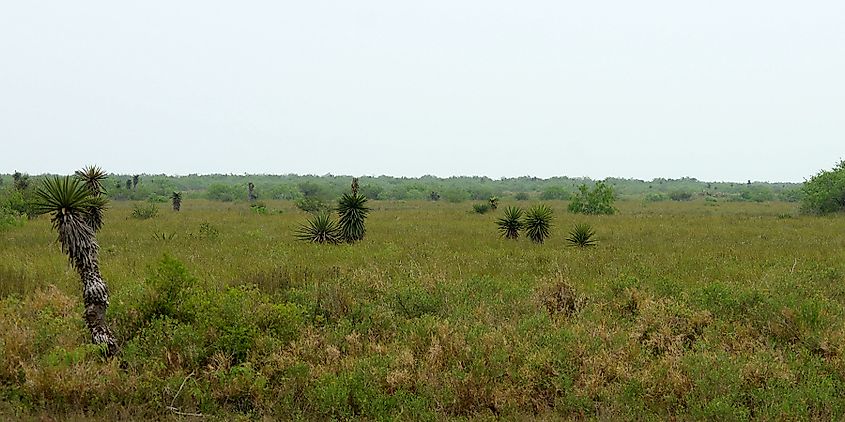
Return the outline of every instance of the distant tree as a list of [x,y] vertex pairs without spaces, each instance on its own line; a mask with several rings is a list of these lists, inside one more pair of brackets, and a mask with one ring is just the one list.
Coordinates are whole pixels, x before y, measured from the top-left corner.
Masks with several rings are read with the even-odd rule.
[[29,176],[16,171],[13,175],[13,185],[14,189],[21,192],[26,191],[29,186]]
[[57,177],[46,179],[36,193],[38,198],[37,212],[41,214],[50,214],[53,227],[58,233],[58,240],[81,279],[83,287],[83,298],[85,306],[84,319],[90,332],[93,344],[104,345],[108,355],[114,355],[117,351],[117,341],[106,323],[105,318],[109,302],[108,288],[100,272],[98,262],[98,245],[95,237],[95,233],[87,222],[88,214],[92,208],[99,208],[101,212],[106,203],[105,199],[91,195],[91,191],[78,181],[69,177]]
[[127,179],[125,184],[126,188],[126,190],[131,190],[132,188],[132,179],[130,178],[131,179]]
[[132,188],[133,190],[137,190],[137,186],[140,180],[140,176],[138,175],[133,175],[132,180]]
[[255,192],[255,187],[253,183],[249,181],[248,186],[248,198],[250,202],[253,202],[257,200],[257,196]]
[[684,191],[674,191],[669,194],[669,198],[674,201],[688,201],[692,199],[694,195],[690,192]]
[[171,202],[173,211],[179,212],[181,208],[182,196],[181,192],[173,192],[171,196]]
[[359,183],[358,178],[353,178],[352,180],[351,187],[351,191],[353,195],[357,195],[359,190]]
[[488,200],[489,207],[491,210],[495,210],[498,208],[499,198],[496,196],[491,196]]
[[578,187],[579,192],[569,205],[568,208],[570,212],[586,214],[612,214],[616,211],[613,205],[615,198],[612,188],[604,182],[598,181],[591,191],[584,183]]
[[823,170],[804,183],[802,190],[803,194],[801,208],[803,212],[813,214],[819,214],[819,215],[845,211],[845,160],[838,163],[832,170]]

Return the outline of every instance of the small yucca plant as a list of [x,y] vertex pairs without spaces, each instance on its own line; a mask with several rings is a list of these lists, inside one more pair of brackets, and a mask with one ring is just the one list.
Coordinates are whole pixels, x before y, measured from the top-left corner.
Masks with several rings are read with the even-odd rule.
[[519,237],[519,233],[522,229],[524,225],[522,221],[523,210],[517,207],[512,207],[512,206],[505,209],[504,216],[496,221],[500,234],[507,239],[516,239]]
[[589,224],[576,224],[573,229],[569,232],[569,236],[566,240],[569,244],[569,246],[578,247],[584,247],[593,246],[597,244],[596,240],[592,238],[595,234],[595,232]]
[[370,210],[366,205],[367,201],[366,197],[357,193],[347,194],[345,193],[338,202],[337,211],[339,218],[339,228],[341,237],[344,241],[352,243],[363,239],[366,232],[365,221]]
[[537,243],[544,243],[545,239],[550,236],[550,230],[552,226],[553,213],[551,208],[544,204],[540,204],[528,210],[524,224],[526,236],[534,242]]
[[337,224],[331,217],[329,213],[322,212],[309,219],[307,223],[299,227],[295,234],[296,238],[299,240],[315,243],[326,244],[337,244],[342,240],[339,228]]

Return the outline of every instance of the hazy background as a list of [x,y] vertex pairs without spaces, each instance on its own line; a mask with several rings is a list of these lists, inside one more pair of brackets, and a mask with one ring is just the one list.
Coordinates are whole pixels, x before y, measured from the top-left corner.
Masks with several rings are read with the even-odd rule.
[[163,2],[6,1],[0,7],[0,172],[69,172],[91,162],[120,173],[289,173],[340,174],[538,176],[696,177],[700,179],[799,181],[845,157],[845,2],[839,1],[481,1],[341,1],[229,2],[180,0]]

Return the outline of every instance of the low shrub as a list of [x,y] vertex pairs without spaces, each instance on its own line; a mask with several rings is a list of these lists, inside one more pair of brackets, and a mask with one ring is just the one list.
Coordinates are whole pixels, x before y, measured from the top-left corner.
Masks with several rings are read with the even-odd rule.
[[148,219],[155,218],[158,214],[158,208],[155,204],[151,203],[145,204],[137,204],[134,206],[131,214],[132,218],[143,220]]

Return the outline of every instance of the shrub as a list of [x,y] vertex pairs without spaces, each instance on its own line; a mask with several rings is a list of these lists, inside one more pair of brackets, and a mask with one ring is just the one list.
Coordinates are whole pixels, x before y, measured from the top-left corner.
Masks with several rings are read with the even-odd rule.
[[828,214],[845,210],[845,160],[838,163],[831,171],[823,170],[804,183],[801,210],[806,213],[817,214]]
[[665,194],[659,193],[650,193],[645,196],[644,200],[647,202],[659,202],[667,200],[668,198]]
[[565,187],[561,186],[552,186],[543,190],[540,196],[540,199],[545,200],[567,200],[571,198],[571,194]]
[[569,205],[568,210],[573,213],[592,214],[612,214],[616,211],[613,205],[615,198],[612,188],[604,182],[600,181],[595,184],[592,190],[583,184],[578,187],[579,192]]
[[136,204],[133,208],[131,215],[134,218],[143,220],[153,218],[158,215],[158,209],[156,205],[151,203],[146,204]]
[[258,202],[250,204],[250,207],[251,211],[257,214],[265,215],[268,214],[268,210],[265,203],[261,202]]
[[515,199],[519,201],[524,201],[529,199],[530,198],[528,193],[524,192],[519,192],[515,194]]
[[486,203],[476,203],[478,204],[473,204],[473,211],[479,214],[484,214],[490,211],[490,205]]
[[329,207],[319,199],[312,197],[303,197],[296,201],[296,206],[303,211],[311,213],[316,213],[324,211]]
[[549,237],[552,224],[553,214],[551,208],[543,204],[541,204],[531,208],[528,212],[527,211],[524,225],[527,237],[536,243],[544,243],[545,239]]
[[232,186],[220,183],[213,183],[207,188],[206,195],[207,199],[211,200],[227,202],[231,202],[237,199],[239,196],[238,188],[236,186]]
[[503,217],[497,220],[496,224],[501,235],[508,239],[517,239],[520,231],[524,226],[522,221],[523,211],[522,209],[515,207],[508,207],[505,211]]
[[15,226],[21,225],[23,221],[21,215],[17,212],[8,207],[0,206],[0,230]]
[[674,201],[688,201],[692,199],[693,195],[691,192],[683,191],[674,191],[669,194],[669,198]]

